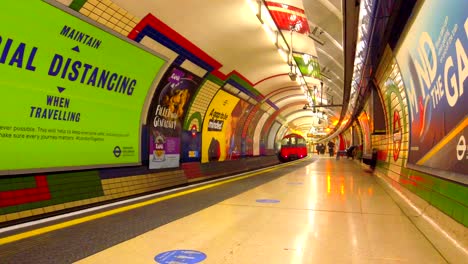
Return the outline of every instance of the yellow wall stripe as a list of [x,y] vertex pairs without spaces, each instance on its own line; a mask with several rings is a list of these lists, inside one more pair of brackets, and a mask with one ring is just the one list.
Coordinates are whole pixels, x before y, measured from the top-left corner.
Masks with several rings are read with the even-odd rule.
[[468,126],[468,117],[466,117],[462,123],[454,129],[448,134],[434,147],[424,156],[415,164],[422,165],[450,141],[459,133],[465,128]]

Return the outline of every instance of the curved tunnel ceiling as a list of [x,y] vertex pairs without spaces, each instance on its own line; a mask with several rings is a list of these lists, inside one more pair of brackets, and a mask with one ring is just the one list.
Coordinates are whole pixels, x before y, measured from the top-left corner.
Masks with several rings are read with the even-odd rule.
[[[228,75],[235,71],[248,80],[261,94],[278,108],[282,117],[304,134],[323,128],[324,123],[318,124],[312,108],[305,95],[309,89],[312,98],[316,97],[312,104],[343,104],[344,83],[343,22],[342,0],[279,0],[268,1],[246,0],[191,1],[175,0],[141,0],[137,2],[125,0],[112,0],[117,4],[139,18],[144,18],[149,12],[183,36],[222,65],[219,70],[223,74]],[[293,71],[287,61],[306,62],[311,58],[318,62],[320,75],[312,77],[304,76],[305,83],[292,80],[288,74]],[[278,38],[283,38],[287,44],[275,44],[268,32],[264,29],[266,24],[272,24],[278,29],[283,28]],[[342,111],[341,107],[322,107],[315,109],[321,113],[325,113],[328,119],[338,119]],[[278,48],[286,48],[291,48],[296,57],[291,54],[279,52]],[[268,10],[258,11],[259,5],[268,6]],[[270,21],[266,17],[265,12],[270,15]],[[296,26],[291,34],[291,25]],[[318,70],[315,63],[314,67],[308,69]],[[289,30],[284,28],[289,23]],[[272,16],[276,22],[271,21]],[[302,109],[309,104],[307,109]],[[255,12],[259,14],[260,20]]]

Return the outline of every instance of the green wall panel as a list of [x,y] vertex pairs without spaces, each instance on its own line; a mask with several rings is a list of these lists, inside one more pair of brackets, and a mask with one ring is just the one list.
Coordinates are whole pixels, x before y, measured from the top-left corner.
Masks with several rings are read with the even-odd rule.
[[[402,168],[402,172],[400,182],[407,189],[428,202],[435,207],[451,217],[455,220],[467,226],[468,226],[468,188],[460,184],[459,184],[420,172],[405,168]],[[409,182],[414,182],[415,184],[409,184]]]
[[35,176],[29,176],[25,177],[5,178],[0,178],[0,192],[18,190],[37,187],[36,186],[36,181],[34,177]]
[[436,207],[443,212],[452,217],[453,211],[454,202],[448,198],[444,196],[443,196],[436,192],[432,192],[431,195],[431,199],[430,203]]
[[467,207],[464,206],[460,204],[454,204],[453,209],[452,217],[457,221],[461,223],[463,223],[464,217],[467,211]]
[[[46,176],[51,197],[51,200],[40,201],[0,208],[0,213],[1,215],[54,205],[73,201],[77,201],[90,198],[102,196],[104,195],[98,171],[86,171],[82,172],[60,173]],[[34,176],[27,176],[25,177],[5,178],[0,180],[1,187],[0,191],[18,190],[36,187],[36,182]]]
[[82,7],[87,1],[88,0],[74,0],[70,5],[69,7],[74,10],[77,11],[79,11]]

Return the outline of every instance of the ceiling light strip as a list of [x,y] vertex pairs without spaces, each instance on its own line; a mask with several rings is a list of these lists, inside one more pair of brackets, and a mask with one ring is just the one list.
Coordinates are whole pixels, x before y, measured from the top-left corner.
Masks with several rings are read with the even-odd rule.
[[[305,85],[307,88],[307,83],[300,71],[294,59],[289,60],[288,56],[292,51],[288,44],[283,35],[274,21],[271,15],[269,10],[264,1],[260,0],[246,0],[254,13],[262,24],[262,28],[264,29],[272,43],[276,45],[278,52],[280,56],[288,65],[292,65],[291,71],[295,73],[295,79],[299,85]],[[314,105],[312,98],[308,95],[308,91],[305,89],[303,89],[304,95],[308,101],[310,106]]]
[[346,116],[340,124],[336,124],[340,127],[326,139],[338,136],[347,126],[356,106],[357,99],[359,95],[360,88],[364,67],[363,67],[367,59],[369,49],[370,35],[370,28],[373,22],[375,0],[363,0],[360,4],[358,30],[353,73],[351,85],[351,98],[350,98]]

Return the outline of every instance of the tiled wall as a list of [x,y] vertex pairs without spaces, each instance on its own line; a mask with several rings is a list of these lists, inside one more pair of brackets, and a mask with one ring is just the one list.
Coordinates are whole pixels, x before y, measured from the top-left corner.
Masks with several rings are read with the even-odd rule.
[[[195,98],[188,112],[188,118],[196,114],[202,118],[204,118],[206,112],[211,101],[221,86],[210,80],[206,80],[204,84],[200,87],[199,91],[203,91],[203,93],[198,93]],[[185,128],[190,128],[192,125],[196,125],[200,130],[202,124],[202,120],[190,119],[192,120],[188,120],[188,124]]]
[[187,182],[184,171],[180,170],[174,170],[165,172],[131,176],[108,179],[102,179],[102,186],[105,196],[109,199],[119,198],[148,192],[173,186],[181,185]]
[[79,10],[80,13],[101,24],[125,36],[127,36],[134,27],[139,23],[140,19],[135,17],[109,0],[88,0],[82,6]]
[[98,171],[85,171],[81,172],[59,173],[44,175],[20,175],[13,177],[4,177],[0,178],[0,200],[2,201],[0,205],[0,222],[4,222],[65,209],[106,200],[106,197],[103,196],[103,192]]
[[[376,75],[377,76],[380,99],[382,103],[386,121],[386,135],[376,135],[372,136],[372,146],[378,149],[382,153],[379,158],[385,158],[379,168],[385,168],[387,175],[394,180],[398,181],[404,167],[405,167],[408,155],[409,137],[409,116],[405,90],[398,67],[390,49],[387,49],[382,59],[382,63]],[[400,118],[401,128],[401,135],[400,144],[393,139],[397,131],[393,127],[393,122],[395,111]],[[399,154],[394,156],[394,151]]]
[[[377,171],[409,190],[430,204],[462,224],[468,227],[468,190],[465,186],[424,173],[407,168],[406,164],[408,156],[409,136],[409,116],[406,98],[406,94],[398,67],[390,49],[387,47],[377,74],[377,78],[381,96],[383,97],[384,107],[387,117],[387,133],[384,135],[376,135],[372,136],[372,146],[378,148],[381,153],[386,152],[386,155],[381,155],[382,159],[378,163]],[[402,124],[402,139],[401,149],[398,157],[395,161],[393,154],[394,147],[393,140],[393,128],[392,124],[394,111],[398,112],[401,118]]]
[[[150,170],[145,166],[92,170],[74,172],[52,173],[41,175],[26,175],[6,176],[0,178],[0,226],[32,217],[42,217],[46,214],[66,210],[72,210],[111,200],[154,191],[212,177],[217,177],[238,172],[269,166],[278,163],[276,156],[237,160],[214,164],[203,164],[197,163],[170,170],[158,171]],[[207,71],[166,46],[149,37],[143,37],[139,43],[169,59],[168,63],[178,63],[184,68],[205,79],[205,80],[189,109],[188,117],[194,116],[199,118],[192,119],[188,118],[185,127],[191,127],[192,122],[198,122],[199,129],[206,111],[212,99],[225,81],[211,75]],[[83,15],[101,24],[105,27],[126,36],[140,22],[140,18],[135,17],[116,5],[111,0],[56,0],[59,2],[79,12]],[[247,89],[255,96],[257,92],[248,85]],[[256,135],[260,135],[260,130],[256,129]],[[240,78],[232,77],[239,82]],[[263,118],[260,123],[265,123]]]

